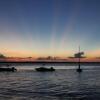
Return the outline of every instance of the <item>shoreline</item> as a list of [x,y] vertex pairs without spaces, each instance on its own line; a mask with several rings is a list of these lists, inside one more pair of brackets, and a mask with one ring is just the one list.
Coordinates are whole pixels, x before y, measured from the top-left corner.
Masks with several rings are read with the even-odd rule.
[[[0,65],[39,65],[43,64],[52,65],[62,65],[71,66],[75,66],[76,65],[77,67],[78,63],[79,62],[49,62],[45,61],[47,62],[43,61],[37,61],[39,62],[34,61],[36,62],[32,62],[26,61],[28,62],[0,62]],[[81,65],[88,66],[100,66],[100,62],[80,62]]]

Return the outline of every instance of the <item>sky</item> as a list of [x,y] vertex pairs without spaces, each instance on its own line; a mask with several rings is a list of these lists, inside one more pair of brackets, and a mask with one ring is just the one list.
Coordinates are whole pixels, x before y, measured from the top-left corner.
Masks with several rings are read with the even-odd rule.
[[6,56],[21,57],[29,57],[27,56],[37,57],[44,56],[42,57],[49,56],[56,56],[65,57],[73,55],[74,53],[78,51],[79,44],[80,46],[82,51],[84,51],[88,57],[95,57],[100,56],[100,0],[0,0],[0,53],[2,53],[6,55]]

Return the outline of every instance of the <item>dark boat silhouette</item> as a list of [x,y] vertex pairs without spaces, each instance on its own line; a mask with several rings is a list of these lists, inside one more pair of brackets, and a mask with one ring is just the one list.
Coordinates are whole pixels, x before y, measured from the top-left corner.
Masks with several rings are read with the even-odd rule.
[[81,73],[79,72],[82,72],[82,69],[78,68],[77,71],[77,72]]
[[56,70],[52,67],[48,68],[42,67],[38,67],[40,68],[35,68],[36,71],[45,72],[51,71],[55,71]]
[[5,71],[10,72],[8,71],[13,72],[17,70],[17,69],[13,67],[9,68],[5,67],[1,67],[0,69],[0,73],[1,72]]
[[80,62],[81,56],[82,54],[83,56],[84,52],[80,52],[80,47],[79,45],[79,50],[78,57],[79,61],[78,62],[78,67],[76,71],[80,73],[82,72],[82,69],[80,67]]

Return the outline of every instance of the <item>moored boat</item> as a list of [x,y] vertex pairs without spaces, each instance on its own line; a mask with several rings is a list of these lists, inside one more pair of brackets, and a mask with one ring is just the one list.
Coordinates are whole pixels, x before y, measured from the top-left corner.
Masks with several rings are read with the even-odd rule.
[[17,70],[15,67],[8,68],[6,67],[1,67],[0,70],[0,72],[4,71],[8,71],[6,72],[12,71],[13,72]]
[[56,70],[52,67],[48,68],[42,67],[38,67],[40,68],[35,68],[36,71],[45,72],[51,71],[55,71]]

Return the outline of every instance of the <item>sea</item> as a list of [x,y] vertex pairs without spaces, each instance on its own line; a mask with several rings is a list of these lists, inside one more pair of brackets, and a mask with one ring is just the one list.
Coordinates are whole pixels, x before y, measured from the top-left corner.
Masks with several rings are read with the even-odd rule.
[[53,72],[39,72],[35,71],[35,68],[40,67],[41,67],[41,64],[39,65],[34,64],[36,65],[15,65],[13,66],[17,68],[17,71],[15,72],[0,72],[0,100],[100,100],[100,66],[82,66],[80,67],[84,70],[80,73],[79,74],[76,70],[78,66],[74,66],[56,65],[45,65],[45,67],[54,67],[56,70]]

